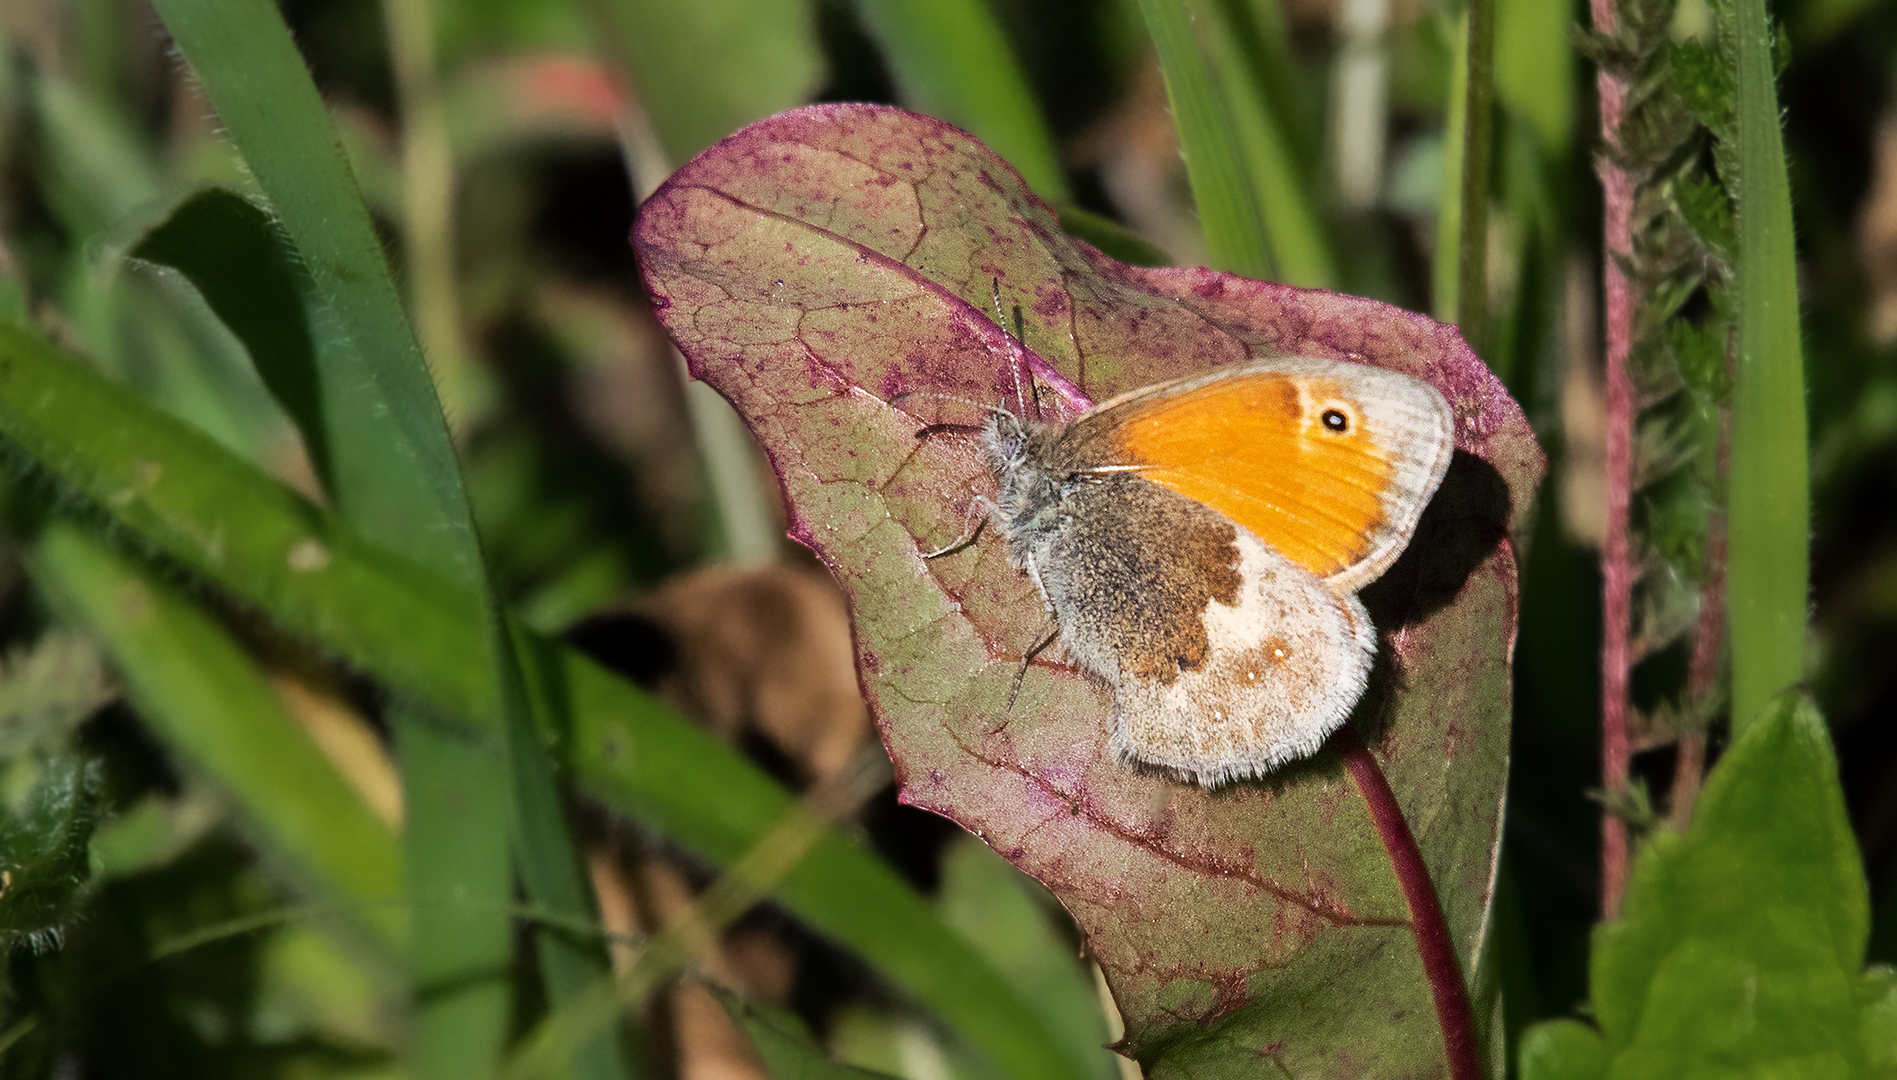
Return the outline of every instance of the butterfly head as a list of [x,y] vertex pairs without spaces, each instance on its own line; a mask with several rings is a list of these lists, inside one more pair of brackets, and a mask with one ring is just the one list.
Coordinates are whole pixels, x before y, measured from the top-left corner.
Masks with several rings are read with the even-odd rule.
[[1027,420],[1005,411],[993,411],[981,430],[980,447],[997,481],[994,522],[1016,552],[1018,565],[1022,563],[1023,545],[1029,545],[1034,537],[1052,527],[1068,476],[1055,460],[1055,448],[1063,427]]

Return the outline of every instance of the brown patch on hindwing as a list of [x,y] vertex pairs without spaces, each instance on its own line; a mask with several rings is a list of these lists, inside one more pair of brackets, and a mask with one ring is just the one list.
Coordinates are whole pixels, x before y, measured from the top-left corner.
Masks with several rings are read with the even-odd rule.
[[1075,660],[1109,679],[1132,678],[1169,683],[1181,672],[1200,669],[1212,653],[1203,617],[1209,603],[1237,604],[1242,580],[1234,525],[1217,512],[1167,489],[1130,475],[1105,476],[1070,493],[1064,501],[1065,521],[1041,569],[1043,583]]

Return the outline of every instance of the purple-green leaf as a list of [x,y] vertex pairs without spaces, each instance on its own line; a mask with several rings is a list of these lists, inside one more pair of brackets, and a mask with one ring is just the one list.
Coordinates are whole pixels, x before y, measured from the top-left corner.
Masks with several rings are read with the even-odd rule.
[[[909,802],[951,817],[1052,889],[1082,926],[1128,1024],[1124,1047],[1156,1075],[1250,1075],[1268,1058],[1297,1075],[1441,1075],[1445,1070],[1444,1003],[1464,989],[1443,984],[1444,957],[1473,973],[1491,892],[1507,766],[1510,662],[1518,592],[1515,547],[1543,462],[1521,411],[1451,328],[1380,303],[1193,269],[1132,269],[1068,237],[1007,164],[968,135],[942,122],[882,107],[819,105],[750,126],[694,159],[645,204],[633,236],[656,308],[693,367],[737,406],[771,457],[790,507],[793,535],[823,558],[850,597],[860,675]],[[967,531],[973,499],[994,489],[972,433],[988,406],[1072,413],[1121,391],[1243,358],[1308,354],[1378,364],[1430,380],[1454,408],[1458,454],[1409,551],[1364,597],[1383,635],[1376,674],[1350,725],[1370,750],[1347,770],[1339,743],[1264,780],[1211,791],[1133,772],[1107,750],[1107,693],[1051,651],[1035,662],[1011,708],[1007,698],[1022,657],[1050,627],[1040,599],[989,531],[956,555],[924,559]],[[1430,874],[1402,879],[1372,815],[1363,769],[1382,772]],[[1432,968],[1422,961],[1430,918],[1410,915],[1432,882],[1448,938]],[[1020,343],[996,325],[991,281]],[[1024,366],[1043,390],[1030,398],[1017,385]]]

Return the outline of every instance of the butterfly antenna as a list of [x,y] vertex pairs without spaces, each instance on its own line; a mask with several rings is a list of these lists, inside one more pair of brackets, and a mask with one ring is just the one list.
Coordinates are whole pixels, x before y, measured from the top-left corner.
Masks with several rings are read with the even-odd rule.
[[[1031,399],[1034,411],[1034,418],[1039,421],[1044,419],[1039,395],[1039,383],[1030,373],[1027,379],[1028,395]],[[1025,350],[1025,331],[1023,310],[1017,303],[1013,308],[1015,330],[1014,337]],[[1024,359],[1017,367],[1017,390],[1019,381],[1020,369],[1026,366]]]
[[[1024,329],[1020,306],[1015,306],[1015,329],[1011,331],[1003,308],[998,277],[991,277],[991,296],[998,323],[1003,332],[1013,338],[1017,348],[1011,357],[1017,404],[1017,417],[1026,415],[1028,396],[1022,385],[1022,362],[1019,354],[1024,348]],[[1038,401],[1035,416],[1039,418]],[[1037,389],[1035,395],[1038,400]]]

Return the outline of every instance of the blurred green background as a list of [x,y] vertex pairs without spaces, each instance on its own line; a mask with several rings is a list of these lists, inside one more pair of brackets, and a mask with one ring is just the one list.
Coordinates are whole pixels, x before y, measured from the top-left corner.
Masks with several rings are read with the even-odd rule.
[[[760,458],[716,395],[690,385],[648,310],[626,238],[638,199],[693,154],[751,120],[810,101],[889,101],[963,124],[1009,159],[1077,234],[1126,259],[1204,265],[1374,297],[1453,321],[1472,305],[1456,295],[1465,11],[1452,0],[1194,0],[1256,198],[1252,244],[1233,250],[1201,227],[1147,22],[1136,0],[460,0],[291,0],[281,8],[340,134],[442,397],[498,590],[525,624],[615,666],[791,788],[843,793],[837,815],[1048,1016],[1066,1047],[1099,1047],[1111,1028],[1071,924],[1044,893],[946,824],[904,808],[859,750],[874,743],[852,676],[841,606],[810,559],[782,540],[781,510]],[[409,1076],[413,1065],[401,982],[365,938],[358,893],[311,886],[320,836],[268,818],[273,754],[303,753],[347,818],[386,847],[404,810],[382,678],[341,647],[316,648],[274,626],[268,603],[228,595],[159,560],[155,588],[209,619],[204,644],[166,623],[159,638],[201,661],[222,646],[300,749],[231,742],[202,700],[144,688],[78,580],[105,581],[43,532],[76,498],[23,468],[10,471],[0,549],[0,859],[34,894],[0,881],[6,943],[0,1076]],[[1550,459],[1525,571],[1510,795],[1494,930],[1511,1031],[1584,1000],[1589,929],[1598,915],[1600,545],[1605,527],[1600,333],[1601,221],[1592,69],[1570,37],[1587,13],[1560,0],[1497,0],[1484,303],[1472,343],[1522,403]],[[0,9],[0,310],[318,502],[331,479],[208,298],[149,244],[193,190],[259,188],[145,0],[8,0]],[[1798,235],[1813,490],[1811,667],[1873,891],[1873,960],[1897,961],[1897,92],[1897,7],[1860,0],[1787,0],[1781,97]],[[754,995],[765,1018],[860,1065],[916,1078],[981,1074],[958,1031],[870,961],[782,905],[736,906],[721,944],[697,966]],[[626,936],[667,923],[714,876],[711,868],[627,820],[657,802],[612,798],[609,771],[577,763],[576,833],[606,927]],[[760,1017],[688,982],[645,1001],[627,1037],[649,1075],[761,1075],[740,1027]],[[1679,711],[1691,641],[1662,634],[1634,674],[1635,704],[1654,717]],[[543,1018],[530,949],[515,949],[498,1027],[483,1039],[526,1034]],[[1635,755],[1635,772],[1658,797],[1673,783],[1676,748],[1657,733]],[[1704,0],[1679,0],[1669,33],[1680,41],[1710,32]],[[1080,1052],[1075,1070],[1108,1078],[1126,1063]],[[373,878],[349,847],[333,872]],[[1692,585],[1642,602],[1696,604]]]

